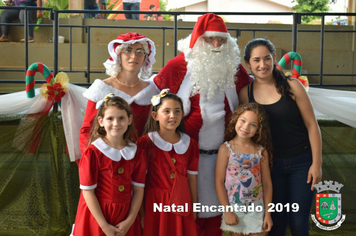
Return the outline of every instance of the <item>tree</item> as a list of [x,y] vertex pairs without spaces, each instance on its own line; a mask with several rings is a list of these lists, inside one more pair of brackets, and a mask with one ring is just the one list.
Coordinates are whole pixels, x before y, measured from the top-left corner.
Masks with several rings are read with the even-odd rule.
[[[46,7],[51,8],[54,10],[67,10],[69,6],[69,0],[43,0],[43,7]],[[59,13],[59,18],[69,18],[69,14],[67,13]],[[44,10],[43,15],[45,18],[49,18],[49,12]]]
[[[168,0],[160,0],[159,3],[160,7],[159,8],[160,11],[167,11],[167,8]],[[162,16],[164,21],[172,21],[171,15],[165,15],[167,14],[163,15]]]
[[[330,0],[294,0],[291,2],[295,2],[298,4],[294,6],[293,5],[292,9],[299,13],[320,13],[329,11],[331,9],[327,6],[330,2]],[[320,19],[321,18],[320,16],[306,15],[307,16],[302,16],[302,23],[306,24],[311,21],[316,19]]]
[[43,2],[43,6],[45,7],[49,7],[54,9],[52,10],[63,10],[68,9],[69,4],[69,0],[44,0]]

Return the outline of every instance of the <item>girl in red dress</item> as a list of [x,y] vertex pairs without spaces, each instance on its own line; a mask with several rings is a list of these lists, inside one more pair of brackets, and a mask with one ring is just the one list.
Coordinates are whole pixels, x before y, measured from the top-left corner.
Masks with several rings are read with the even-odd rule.
[[[152,105],[151,112],[151,116],[146,123],[145,132],[147,134],[140,138],[137,143],[138,148],[146,151],[148,166],[148,170],[146,178],[144,205],[140,214],[144,215],[141,219],[143,226],[143,236],[195,236],[197,233],[195,222],[195,214],[192,209],[192,203],[197,202],[197,180],[199,156],[199,150],[197,142],[184,133],[184,124],[182,120],[184,114],[182,100],[174,94],[168,92],[168,89],[164,89],[159,95],[154,96],[151,100]],[[186,182],[187,191],[179,189],[179,193],[174,196],[181,200],[188,196],[187,204],[183,203],[184,207],[173,206],[170,202],[172,195],[172,189],[177,175],[183,175]],[[174,164],[176,172],[172,169]]]
[[102,100],[97,103],[98,110],[94,124],[90,141],[90,145],[83,154],[79,164],[79,173],[81,193],[78,206],[76,219],[73,228],[72,235],[77,236],[99,236],[103,235],[118,236],[128,235],[133,236],[141,235],[141,230],[137,214],[140,208],[143,198],[145,178],[147,169],[145,153],[129,140],[133,129],[132,118],[132,110],[125,100],[110,93]]

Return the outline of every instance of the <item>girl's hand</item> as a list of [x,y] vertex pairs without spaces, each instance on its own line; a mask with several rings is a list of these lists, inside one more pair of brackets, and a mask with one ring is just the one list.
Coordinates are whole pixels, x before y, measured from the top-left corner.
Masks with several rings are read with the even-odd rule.
[[120,230],[118,231],[120,231],[118,235],[120,236],[124,236],[127,232],[131,226],[133,222],[129,222],[128,220],[123,220],[125,221],[122,221],[115,226]]
[[316,184],[320,182],[322,178],[322,169],[321,165],[318,165],[313,163],[309,169],[308,176],[307,184],[308,182],[308,185],[311,181],[312,179],[311,190],[312,192],[314,189],[314,184]]
[[112,225],[108,224],[106,225],[105,226],[101,228],[106,236],[114,236],[119,235],[120,232],[119,229]]
[[273,225],[273,223],[272,219],[270,215],[266,215],[263,222],[263,229],[265,232],[269,232],[271,229]]
[[237,225],[239,222],[238,217],[236,216],[237,215],[231,212],[226,212],[224,213],[225,217],[225,223],[228,225]]

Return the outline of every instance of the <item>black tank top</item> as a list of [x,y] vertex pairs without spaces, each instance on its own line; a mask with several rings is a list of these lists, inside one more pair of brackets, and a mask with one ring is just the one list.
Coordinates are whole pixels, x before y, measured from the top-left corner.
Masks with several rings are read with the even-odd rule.
[[[287,158],[294,157],[298,155],[304,154],[311,151],[307,128],[305,125],[298,107],[295,101],[289,96],[287,97],[281,96],[280,100],[275,103],[266,105],[261,104],[264,108],[268,116],[271,131],[273,146],[273,158]],[[250,85],[250,89],[248,91],[248,96],[249,102],[256,103],[253,93],[253,80]]]

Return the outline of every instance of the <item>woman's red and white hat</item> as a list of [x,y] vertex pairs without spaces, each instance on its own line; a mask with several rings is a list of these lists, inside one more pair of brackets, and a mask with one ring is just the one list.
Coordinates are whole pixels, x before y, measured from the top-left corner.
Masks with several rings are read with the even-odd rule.
[[112,40],[108,45],[108,51],[111,57],[105,62],[103,63],[106,69],[110,69],[112,66],[116,65],[118,56],[115,51],[115,49],[119,46],[123,44],[131,45],[137,43],[147,42],[149,50],[147,63],[145,66],[149,68],[151,68],[154,63],[156,62],[155,57],[156,51],[155,47],[154,42],[145,36],[135,32],[133,33],[129,32],[129,33],[119,35],[116,39]]

